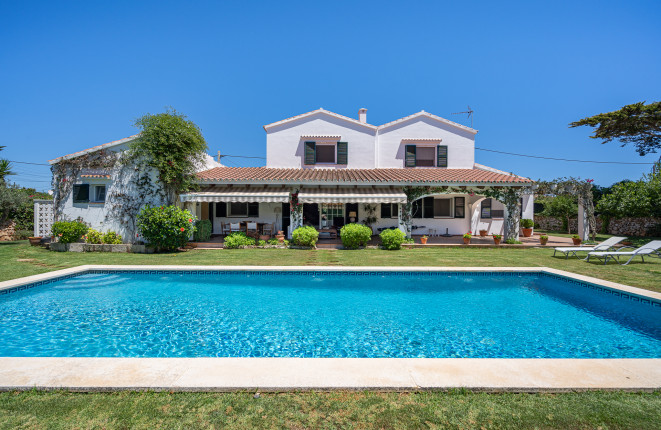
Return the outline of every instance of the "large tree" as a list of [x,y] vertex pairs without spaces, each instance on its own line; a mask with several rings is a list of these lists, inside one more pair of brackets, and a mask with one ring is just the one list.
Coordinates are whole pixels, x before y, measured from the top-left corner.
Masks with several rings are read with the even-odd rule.
[[654,153],[661,148],[661,102],[654,102],[647,104],[641,102],[624,106],[618,110],[585,118],[569,124],[571,128],[587,125],[596,128],[591,138],[598,139],[603,139],[603,144],[615,140],[622,142],[623,146],[629,143],[634,144],[638,153],[642,156],[648,153]]

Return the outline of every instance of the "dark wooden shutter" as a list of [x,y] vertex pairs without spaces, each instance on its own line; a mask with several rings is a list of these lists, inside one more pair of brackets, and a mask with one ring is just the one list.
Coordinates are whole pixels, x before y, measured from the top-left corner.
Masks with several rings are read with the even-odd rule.
[[73,203],[85,203],[89,202],[89,184],[83,184],[79,185],[73,185]]
[[425,197],[423,201],[424,210],[423,217],[426,218],[434,218],[434,198],[432,197]]
[[252,202],[248,203],[248,217],[259,217],[259,203],[257,202]]
[[382,203],[381,206],[381,218],[390,218],[392,217],[391,204],[387,203]]
[[422,218],[422,200],[417,200],[412,203],[412,214],[413,218]]
[[488,219],[492,218],[491,217],[491,199],[486,199],[482,201],[481,206],[481,218]]
[[416,145],[406,145],[405,148],[405,167],[415,167],[416,165]]
[[448,165],[448,151],[447,146],[443,145],[438,145],[437,148],[437,167],[447,167]]
[[220,202],[216,203],[216,212],[215,216],[218,217],[227,217],[227,206],[226,202]]
[[336,164],[341,165],[347,165],[348,163],[348,143],[346,142],[337,142],[337,151]]
[[316,142],[306,141],[305,144],[305,158],[304,163],[307,165],[314,165],[316,162]]
[[463,197],[455,197],[454,202],[454,217],[457,218],[465,218],[465,198]]

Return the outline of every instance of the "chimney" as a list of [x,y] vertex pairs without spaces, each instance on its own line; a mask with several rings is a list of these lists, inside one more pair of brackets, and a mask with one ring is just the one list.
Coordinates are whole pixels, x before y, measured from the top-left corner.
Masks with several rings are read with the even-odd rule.
[[366,124],[367,122],[366,118],[367,114],[367,110],[366,108],[362,108],[360,109],[359,110],[359,121]]

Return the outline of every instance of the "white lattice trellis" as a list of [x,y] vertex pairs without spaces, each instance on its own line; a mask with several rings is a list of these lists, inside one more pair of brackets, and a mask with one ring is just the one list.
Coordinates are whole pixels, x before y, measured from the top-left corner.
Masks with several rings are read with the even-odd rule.
[[52,200],[34,200],[34,237],[49,237],[51,234],[51,230],[54,220],[54,206]]

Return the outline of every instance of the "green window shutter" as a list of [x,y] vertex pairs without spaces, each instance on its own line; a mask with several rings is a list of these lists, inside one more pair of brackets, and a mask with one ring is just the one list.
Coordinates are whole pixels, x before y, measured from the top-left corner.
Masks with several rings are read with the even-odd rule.
[[347,165],[348,163],[348,143],[346,142],[337,142],[337,151],[336,164],[343,165]]
[[424,218],[434,218],[434,198],[432,197],[427,197],[423,199],[424,214],[423,215]]
[[405,167],[415,167],[416,165],[416,145],[406,145],[405,148]]
[[448,165],[448,150],[447,146],[443,145],[438,145],[437,148],[437,167],[447,167]]
[[314,165],[316,161],[316,143],[314,142],[306,141],[305,144],[305,157],[304,164],[309,165]]
[[73,203],[89,203],[89,184],[83,184],[79,185],[73,185]]
[[257,202],[252,202],[248,203],[248,217],[259,217],[259,203]]
[[382,203],[381,206],[381,218],[383,219],[392,217],[392,213],[391,209],[392,207],[390,203]]
[[465,218],[465,198],[463,197],[455,197],[454,202],[454,217],[457,218]]

